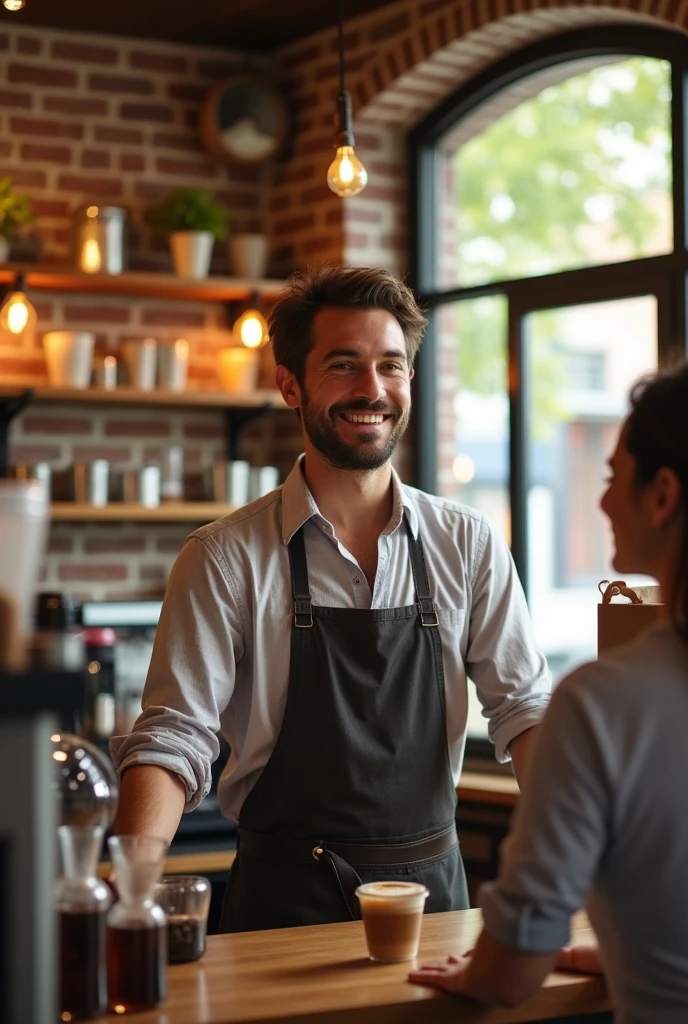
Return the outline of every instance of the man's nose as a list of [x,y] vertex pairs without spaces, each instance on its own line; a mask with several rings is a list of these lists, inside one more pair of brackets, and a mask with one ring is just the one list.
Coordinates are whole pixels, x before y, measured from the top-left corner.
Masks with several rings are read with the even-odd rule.
[[366,369],[362,369],[358,375],[354,383],[353,393],[355,397],[365,398],[371,401],[376,401],[383,397],[385,393],[384,383],[374,366]]

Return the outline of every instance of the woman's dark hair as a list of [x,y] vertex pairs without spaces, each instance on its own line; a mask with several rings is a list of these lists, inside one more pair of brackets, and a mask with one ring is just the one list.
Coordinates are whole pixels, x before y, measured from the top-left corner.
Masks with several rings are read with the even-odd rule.
[[325,308],[338,307],[363,310],[385,310],[396,318],[404,335],[408,363],[410,367],[420,346],[427,322],[411,290],[385,269],[339,265],[323,265],[291,277],[284,292],[273,307],[269,317],[269,332],[277,365],[283,365],[294,375],[299,383],[303,383],[306,358],[313,346],[312,323],[316,313]]
[[625,445],[636,461],[636,478],[639,484],[649,484],[661,468],[668,467],[675,472],[680,482],[683,501],[684,524],[681,551],[672,595],[664,596],[670,603],[671,615],[684,638],[688,641],[688,362],[684,362],[671,371],[645,377],[635,384],[630,393],[631,411],[626,422]]

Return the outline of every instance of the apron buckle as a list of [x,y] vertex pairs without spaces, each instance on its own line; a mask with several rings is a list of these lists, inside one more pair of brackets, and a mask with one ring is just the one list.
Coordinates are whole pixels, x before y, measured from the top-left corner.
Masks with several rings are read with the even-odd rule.
[[311,628],[313,625],[312,605],[310,595],[295,595],[294,602],[294,628]]
[[321,845],[316,845],[312,851],[312,856],[316,861],[320,861],[320,856],[323,855],[325,851]]
[[434,603],[431,599],[423,598],[419,598],[419,605],[421,625],[424,627],[439,627],[439,622],[437,612]]

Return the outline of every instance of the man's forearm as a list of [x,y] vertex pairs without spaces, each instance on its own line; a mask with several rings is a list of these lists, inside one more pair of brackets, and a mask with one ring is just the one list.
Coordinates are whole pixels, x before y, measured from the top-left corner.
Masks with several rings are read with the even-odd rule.
[[509,751],[512,760],[513,770],[521,790],[523,790],[528,763],[537,734],[537,726],[533,726],[516,736],[509,745]]
[[125,771],[121,782],[118,810],[114,828],[116,834],[159,836],[170,842],[176,833],[186,800],[184,784],[176,774],[158,766],[152,765],[135,765]]

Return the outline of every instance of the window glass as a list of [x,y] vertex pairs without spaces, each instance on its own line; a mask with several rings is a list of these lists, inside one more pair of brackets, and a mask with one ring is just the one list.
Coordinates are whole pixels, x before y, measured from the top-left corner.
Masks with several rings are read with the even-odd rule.
[[642,375],[657,368],[657,303],[653,295],[536,311],[525,322],[526,362],[532,397],[529,413],[528,550],[529,604],[537,638],[556,677],[581,660],[596,656],[598,583],[611,572],[612,545],[609,526],[598,506],[607,473],[606,461],[614,449],[620,425],[627,412],[629,387]]
[[550,273],[584,266],[611,263],[665,253],[672,249],[671,152],[670,108],[671,96],[671,65],[666,61],[643,57],[612,58],[605,64],[580,73],[582,62],[559,66],[520,82],[460,122],[441,145],[438,223],[440,242],[436,275],[441,288]]

